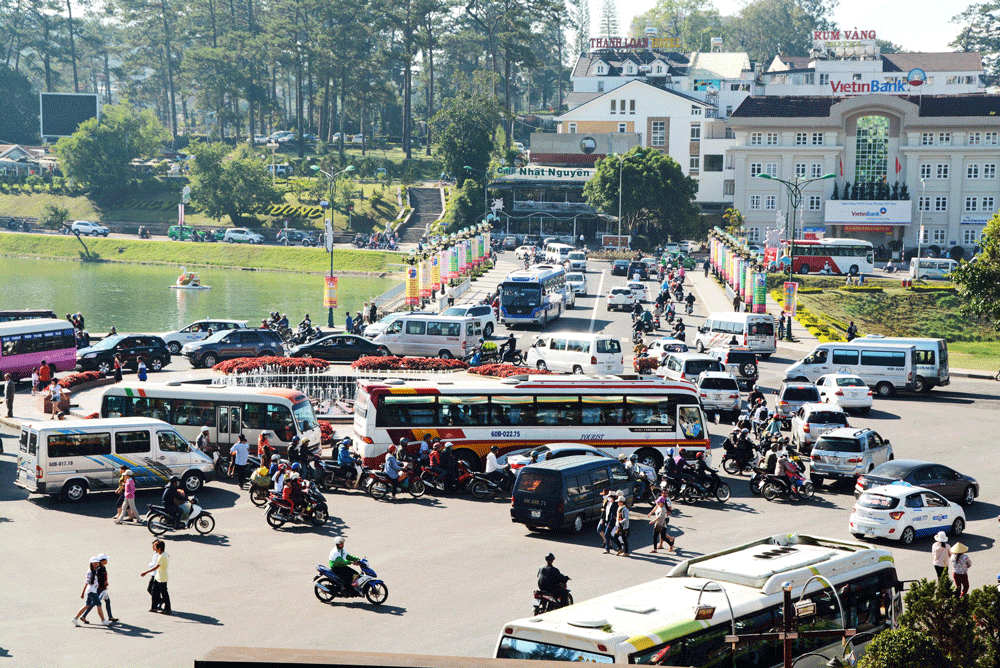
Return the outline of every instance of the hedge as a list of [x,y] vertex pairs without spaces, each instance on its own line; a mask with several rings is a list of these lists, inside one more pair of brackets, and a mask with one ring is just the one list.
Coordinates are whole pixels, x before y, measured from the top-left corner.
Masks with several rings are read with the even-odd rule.
[[874,293],[880,293],[885,292],[881,286],[855,286],[842,286],[837,289],[847,292]]
[[942,293],[958,294],[958,290],[954,287],[932,286],[912,286],[909,288],[912,292],[931,293],[935,292]]
[[270,367],[285,372],[303,372],[310,370],[317,372],[325,370],[330,364],[324,360],[312,358],[297,358],[270,356],[252,358],[237,358],[221,362],[213,366],[213,370],[227,374],[240,373],[249,373]]

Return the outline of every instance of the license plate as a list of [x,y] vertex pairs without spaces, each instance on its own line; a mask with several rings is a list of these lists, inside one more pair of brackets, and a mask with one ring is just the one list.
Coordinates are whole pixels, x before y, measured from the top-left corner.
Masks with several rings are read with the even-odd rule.
[[539,519],[541,516],[541,511],[539,510],[532,510],[531,513],[531,518],[534,519]]
[[865,534],[869,536],[874,536],[876,532],[874,528],[865,528]]

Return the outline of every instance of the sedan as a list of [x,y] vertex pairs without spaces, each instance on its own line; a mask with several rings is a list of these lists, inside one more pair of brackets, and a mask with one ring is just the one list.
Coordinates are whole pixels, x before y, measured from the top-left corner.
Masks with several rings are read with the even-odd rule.
[[533,257],[536,247],[532,245],[523,245],[516,248],[514,252],[517,259],[522,259],[526,257]]
[[507,235],[503,240],[502,243],[504,250],[515,250],[517,247],[517,238],[511,235]]
[[616,276],[627,276],[630,262],[627,260],[615,260],[612,265],[611,275]]
[[894,460],[883,463],[859,478],[854,489],[856,498],[870,488],[898,481],[920,486],[932,490],[948,499],[957,501],[967,506],[971,505],[979,494],[979,483],[973,478],[960,473],[944,465],[914,460]]
[[498,464],[502,466],[509,463],[512,469],[516,470],[531,463],[533,455],[536,456],[535,462],[540,462],[549,459],[578,455],[589,455],[607,458],[612,455],[592,446],[572,443],[553,443],[547,445],[537,446],[513,451],[498,457]]
[[98,236],[108,237],[110,229],[95,222],[80,220],[74,222],[71,226],[72,231],[81,235]]
[[682,341],[668,337],[664,337],[653,341],[647,345],[647,356],[658,359],[661,365],[668,353],[674,353],[689,352],[688,346]]
[[321,359],[331,362],[352,362],[362,357],[371,356],[386,356],[390,354],[388,349],[384,346],[375,344],[361,336],[346,334],[333,334],[291,348],[288,353],[289,357],[309,357]]
[[865,415],[869,412],[873,403],[873,394],[863,379],[858,376],[849,374],[828,374],[817,378],[816,385],[822,402],[836,405],[846,409],[856,409]]
[[857,538],[869,537],[898,540],[903,544],[911,544],[915,538],[933,536],[939,531],[944,531],[954,539],[963,533],[966,523],[964,512],[960,506],[950,502],[935,492],[925,488],[896,483],[871,488],[861,495],[853,509],[849,522],[849,531]]

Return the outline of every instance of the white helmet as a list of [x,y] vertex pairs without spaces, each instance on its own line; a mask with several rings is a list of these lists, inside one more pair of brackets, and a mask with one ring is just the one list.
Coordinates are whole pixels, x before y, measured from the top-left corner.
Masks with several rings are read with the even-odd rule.
[[299,478],[300,474],[296,471],[292,471],[289,475],[289,480],[295,480]]

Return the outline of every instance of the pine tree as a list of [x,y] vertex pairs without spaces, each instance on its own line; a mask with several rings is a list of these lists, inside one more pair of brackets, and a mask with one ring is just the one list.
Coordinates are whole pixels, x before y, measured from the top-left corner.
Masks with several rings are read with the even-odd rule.
[[834,182],[834,184],[832,192],[830,198],[830,200],[838,200],[839,198],[838,190],[838,186],[836,182]]
[[599,31],[602,36],[607,38],[619,35],[620,15],[617,0],[602,0],[599,19]]
[[574,27],[574,39],[573,43],[576,54],[586,53],[589,49],[590,31],[591,26],[590,9],[590,4],[589,0],[571,0],[571,17]]

